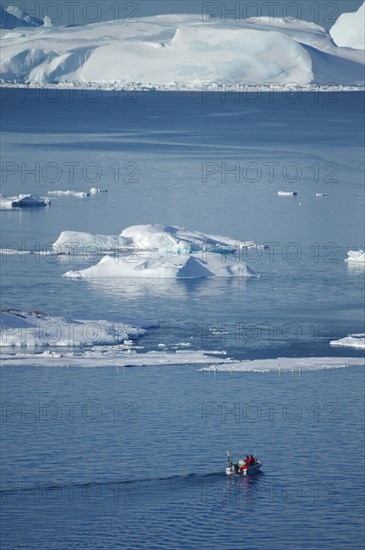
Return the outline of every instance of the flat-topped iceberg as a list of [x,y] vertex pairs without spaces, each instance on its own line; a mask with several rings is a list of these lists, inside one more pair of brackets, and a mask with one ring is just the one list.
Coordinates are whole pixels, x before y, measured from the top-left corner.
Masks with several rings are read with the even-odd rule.
[[3,195],[0,195],[0,208],[28,207],[34,207],[45,206],[50,205],[51,201],[47,198],[43,198],[36,194],[21,194],[16,196],[11,197]]
[[259,247],[255,241],[240,241],[232,238],[203,233],[186,229],[182,227],[159,224],[149,225],[134,225],[123,230],[120,235],[97,235],[85,232],[63,231],[53,245],[53,250],[58,253],[69,253],[73,250],[79,251],[86,247],[93,246],[101,252],[113,251],[117,249],[128,249],[142,251],[155,251],[182,254],[204,251],[223,252],[234,252],[246,248],[255,248]]
[[93,320],[67,319],[57,316],[52,316],[35,311],[21,311],[12,309],[0,310],[0,346],[5,347],[80,347],[100,345],[115,345],[130,339],[134,339],[145,334],[145,327],[154,325],[142,322],[138,324],[126,321],[115,322],[104,319],[100,320]]
[[365,252],[362,250],[355,251],[351,250],[347,252],[348,258],[345,259],[345,262],[351,263],[364,264],[365,266]]
[[64,276],[72,278],[126,277],[131,278],[139,277],[146,278],[178,278],[176,279],[223,277],[249,277],[255,275],[252,270],[234,257],[212,253],[204,254],[196,254],[174,255],[167,253],[163,254],[145,253],[137,253],[124,257],[106,256],[102,258],[98,264],[84,270],[67,272]]
[[[313,83],[319,85],[363,86],[364,82],[364,61],[360,51],[337,47],[326,29],[313,23],[285,18],[262,17],[237,21],[221,21],[212,17],[203,18],[198,14],[175,14],[139,18],[129,24],[122,21],[109,21],[75,27],[28,28],[18,35],[11,32],[2,37],[0,75],[5,83],[24,83],[59,84],[68,86],[90,84],[103,87],[131,87],[135,89],[151,89],[202,90],[206,85],[234,87],[244,85],[265,86],[269,85],[310,87]],[[350,45],[351,26],[345,24],[343,45]]]

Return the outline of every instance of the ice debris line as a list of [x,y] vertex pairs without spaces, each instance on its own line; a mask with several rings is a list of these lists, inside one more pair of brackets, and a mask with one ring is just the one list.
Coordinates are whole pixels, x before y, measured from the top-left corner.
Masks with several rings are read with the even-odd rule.
[[130,24],[120,21],[101,22],[82,26],[48,27],[30,21],[26,24],[24,14],[17,20],[25,23],[16,30],[4,15],[4,8],[0,7],[4,26],[14,30],[1,30],[2,46],[1,50],[0,77],[4,83],[35,83],[68,85],[93,85],[107,88],[132,85],[138,89],[200,90],[209,83],[233,87],[253,83],[260,86],[272,85],[284,87],[293,83],[304,88],[313,85],[364,86],[363,31],[361,35],[361,17],[357,14],[342,15],[330,34],[321,26],[306,21],[264,17],[222,22],[218,18],[208,17],[204,21],[200,14],[179,14],[144,17]]
[[47,198],[43,198],[38,195],[34,194],[20,194],[20,195],[12,197],[0,195],[0,209],[5,209],[17,207],[37,207],[50,205],[51,201]]
[[126,251],[127,255],[118,257],[110,254],[103,257],[98,264],[84,270],[67,272],[65,276],[73,278],[116,277],[175,278],[243,277],[253,276],[254,272],[243,262],[238,252],[245,248],[258,247],[256,243],[251,241],[245,242],[236,240],[226,237],[205,234],[180,227],[159,224],[132,226],[127,228],[119,235],[93,235],[88,233],[64,231],[53,245],[53,250],[58,253],[76,253],[94,246],[99,252]]
[[102,193],[107,193],[108,190],[94,187],[93,187],[88,191],[84,191],[62,190],[54,190],[48,191],[48,195],[73,197],[82,198],[88,197],[91,195],[96,195]]
[[137,323],[126,320],[116,322],[108,320],[94,320],[66,319],[62,317],[52,316],[36,311],[21,311],[13,309],[0,310],[0,347],[76,347],[122,344],[127,339],[134,339],[145,334],[148,326],[156,326],[155,324],[141,321]]

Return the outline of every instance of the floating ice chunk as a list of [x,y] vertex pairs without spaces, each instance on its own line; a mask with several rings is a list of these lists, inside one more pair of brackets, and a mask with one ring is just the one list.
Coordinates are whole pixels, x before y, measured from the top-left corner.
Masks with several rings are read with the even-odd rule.
[[109,256],[102,258],[98,264],[84,270],[67,272],[64,276],[72,278],[128,277],[131,278],[139,277],[146,278],[200,278],[223,277],[249,277],[254,275],[253,271],[243,263],[238,261],[234,258],[215,254],[208,254],[204,260],[200,255],[196,254],[176,256],[168,253],[164,254],[143,254],[138,253],[126,258],[121,257],[117,258]]
[[89,192],[91,194],[107,193],[108,191],[109,190],[105,188],[105,189],[100,188],[92,187]]
[[349,347],[359,349],[365,349],[365,334],[353,334],[348,336],[341,339],[337,340],[330,341],[330,345],[334,346],[343,347]]
[[73,196],[79,198],[85,198],[90,196],[90,192],[75,191],[69,190],[61,191],[63,190],[56,190],[54,191],[48,191],[49,196],[50,195],[63,196]]
[[345,259],[345,263],[346,262],[350,263],[355,262],[359,264],[365,264],[365,252],[362,250],[355,251],[351,250],[347,252],[348,258]]
[[7,347],[19,346],[42,347],[56,346],[65,347],[79,347],[101,345],[115,345],[130,339],[134,339],[145,334],[145,329],[138,325],[123,321],[117,322],[105,320],[69,320],[62,317],[51,316],[35,311],[21,311],[8,309],[10,310],[0,310],[0,346]]
[[43,198],[36,194],[20,194],[20,195],[12,197],[0,195],[0,208],[26,207],[37,207],[50,205],[51,201],[47,198]]
[[278,191],[278,196],[282,196],[289,197],[297,196],[298,193],[294,191]]
[[32,252],[28,250],[21,250],[13,248],[3,248],[5,249],[0,249],[0,254],[7,255],[16,255],[31,254]]

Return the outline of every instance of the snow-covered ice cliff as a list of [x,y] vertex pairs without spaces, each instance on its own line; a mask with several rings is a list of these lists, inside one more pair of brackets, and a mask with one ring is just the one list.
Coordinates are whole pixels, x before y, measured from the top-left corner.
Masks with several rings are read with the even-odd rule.
[[[134,22],[103,22],[77,27],[23,27],[15,32],[1,31],[2,40],[0,74],[4,82],[81,84],[86,83],[107,87],[111,85],[123,86],[132,84],[138,87],[154,87],[160,89],[182,89],[201,90],[205,85],[221,83],[229,87],[250,83],[261,85],[275,84],[281,87],[293,83],[304,88],[314,83],[322,86],[332,84],[345,86],[364,85],[364,51],[338,47],[325,29],[313,23],[278,18],[221,22],[213,19],[204,22],[200,15],[180,14],[146,17]],[[337,26],[342,37],[350,36],[352,25],[344,25],[341,18],[332,31],[337,35]],[[348,39],[343,38],[341,44],[349,45]],[[360,47],[357,38],[352,47]]]

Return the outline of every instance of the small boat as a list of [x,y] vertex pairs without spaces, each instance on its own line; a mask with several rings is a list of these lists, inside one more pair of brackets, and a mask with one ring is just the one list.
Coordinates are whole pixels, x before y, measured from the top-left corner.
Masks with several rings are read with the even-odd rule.
[[234,463],[230,454],[227,450],[227,460],[226,475],[234,475],[245,476],[255,474],[259,471],[263,463],[256,458],[255,457],[253,463],[246,464],[246,459],[242,459],[237,462],[239,463]]

